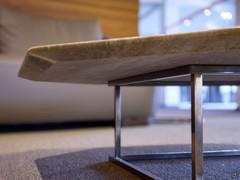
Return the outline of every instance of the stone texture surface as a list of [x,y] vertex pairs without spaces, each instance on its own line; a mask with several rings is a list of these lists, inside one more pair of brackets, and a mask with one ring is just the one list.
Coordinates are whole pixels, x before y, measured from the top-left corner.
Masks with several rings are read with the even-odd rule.
[[119,79],[130,76],[186,65],[196,64],[213,65],[240,65],[240,28],[232,28],[228,29],[224,29],[198,32],[156,36],[115,39],[77,43],[51,45],[33,48],[29,50],[19,73],[21,77],[33,80],[41,81],[64,82],[94,84],[104,84],[111,80]]

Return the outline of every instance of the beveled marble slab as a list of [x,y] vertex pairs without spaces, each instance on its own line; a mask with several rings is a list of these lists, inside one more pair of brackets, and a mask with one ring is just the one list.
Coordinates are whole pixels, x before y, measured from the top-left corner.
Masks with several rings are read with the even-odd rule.
[[[225,29],[188,33],[144,37],[139,37],[115,39],[65,44],[50,45],[31,48],[27,53],[18,76],[28,79],[40,81],[61,82],[96,84],[105,84],[109,81],[146,73],[187,65],[197,64],[204,65],[240,65],[240,28]],[[226,80],[231,82],[231,78],[227,77]],[[237,82],[238,77],[232,76]]]

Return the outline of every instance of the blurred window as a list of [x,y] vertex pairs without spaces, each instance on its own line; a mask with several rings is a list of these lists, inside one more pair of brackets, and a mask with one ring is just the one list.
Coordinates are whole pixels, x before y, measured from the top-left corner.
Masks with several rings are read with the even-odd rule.
[[[221,28],[232,27],[236,25],[236,9],[235,11],[236,0],[178,0],[180,1],[172,0],[141,0],[140,13],[139,18],[140,16],[139,30],[141,35],[153,35],[163,33],[167,33],[186,32]],[[173,107],[183,109],[190,108],[190,91],[189,87],[171,86],[155,88],[154,105],[156,112],[159,108],[168,107]],[[204,102],[204,108],[209,109],[233,109],[237,108],[236,97],[237,86],[204,86],[203,96]]]

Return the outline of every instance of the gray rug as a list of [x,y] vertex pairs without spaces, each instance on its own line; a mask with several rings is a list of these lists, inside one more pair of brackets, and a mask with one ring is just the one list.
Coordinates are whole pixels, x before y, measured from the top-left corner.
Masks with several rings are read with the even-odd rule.
[[[103,179],[139,179],[138,177],[119,167],[109,162],[108,161],[108,156],[113,154],[113,148],[100,148],[98,149],[94,149],[70,153],[38,159],[35,162],[43,180],[54,180],[58,179],[69,180],[84,179],[82,180]],[[180,160],[163,160],[141,161],[135,161],[134,164],[166,180],[191,180],[191,159],[182,159]],[[236,180],[240,179],[240,157],[231,157],[226,158],[204,158],[204,180],[229,180],[233,179]],[[126,154],[158,152],[177,151],[190,151],[190,146],[184,145],[167,145],[169,146],[132,147],[124,148],[122,153]],[[205,150],[226,149],[240,149],[240,146],[230,145],[205,145]]]

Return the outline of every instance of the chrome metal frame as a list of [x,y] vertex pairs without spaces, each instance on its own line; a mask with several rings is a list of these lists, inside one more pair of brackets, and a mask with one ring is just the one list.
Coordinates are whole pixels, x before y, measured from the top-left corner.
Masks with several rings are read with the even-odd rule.
[[[109,85],[115,87],[115,153],[114,157],[110,157],[109,159],[120,166],[127,169],[145,179],[162,179],[156,176],[137,167],[129,161],[146,160],[173,159],[180,158],[192,158],[192,180],[199,180],[203,179],[203,157],[219,157],[236,156],[240,156],[240,150],[232,149],[234,150],[229,150],[207,151],[203,152],[203,126],[202,103],[202,96],[203,76],[207,76],[211,74],[225,75],[232,74],[240,74],[240,66],[218,65],[210,66],[212,65],[188,65],[171,69],[134,76],[122,79],[110,81]],[[153,154],[121,155],[121,150],[121,86],[140,86],[159,85],[160,81],[164,80],[163,84],[167,85],[172,83],[172,81],[168,81],[169,78],[173,78],[191,75],[188,81],[182,81],[177,85],[191,85],[191,138],[192,152],[173,152]],[[219,85],[234,84],[230,81],[227,82],[221,81],[217,82],[213,82]],[[240,77],[238,81],[233,82],[239,85],[240,81]]]

